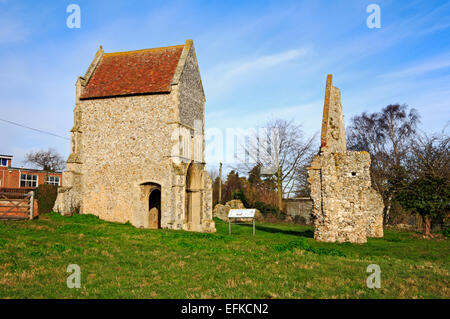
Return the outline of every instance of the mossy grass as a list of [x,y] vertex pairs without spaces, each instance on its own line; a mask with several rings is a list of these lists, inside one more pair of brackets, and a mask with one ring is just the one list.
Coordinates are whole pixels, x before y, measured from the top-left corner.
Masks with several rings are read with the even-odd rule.
[[[0,298],[7,298],[446,298],[450,298],[449,269],[449,241],[443,236],[437,239],[423,239],[415,233],[386,230],[384,238],[370,239],[366,244],[332,243],[320,243],[313,240],[313,228],[308,226],[257,223],[256,236],[252,237],[252,226],[233,224],[232,235],[228,235],[228,224],[216,219],[217,233],[209,234],[180,231],[138,229],[129,224],[122,224],[103,221],[92,215],[77,215],[66,217],[51,213],[32,221],[0,221]],[[367,276],[366,269],[369,264],[378,264],[381,268],[381,289],[369,289],[366,285]],[[66,271],[68,264],[78,264],[81,268],[81,289],[69,289],[65,282],[69,275]]]

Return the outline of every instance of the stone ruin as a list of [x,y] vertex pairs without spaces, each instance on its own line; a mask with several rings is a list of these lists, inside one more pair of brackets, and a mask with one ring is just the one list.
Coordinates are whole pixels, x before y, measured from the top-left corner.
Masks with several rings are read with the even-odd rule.
[[314,157],[308,170],[308,179],[311,189],[311,197],[313,201],[313,214],[315,227],[314,238],[319,241],[330,242],[342,242],[363,243],[367,242],[367,237],[383,237],[383,213],[384,205],[380,194],[371,186],[370,167],[370,156],[368,152],[362,151],[348,151],[346,145],[345,127],[339,88],[332,86],[332,75],[328,75],[326,87],[321,136],[321,145],[320,152]]

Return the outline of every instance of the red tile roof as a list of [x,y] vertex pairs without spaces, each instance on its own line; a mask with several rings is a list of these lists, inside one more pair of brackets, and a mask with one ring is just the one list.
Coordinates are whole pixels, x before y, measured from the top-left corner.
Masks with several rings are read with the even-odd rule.
[[80,98],[82,99],[119,96],[127,95],[170,92],[170,84],[173,77],[181,55],[184,45],[125,52],[109,53],[103,54],[102,58],[84,90]]

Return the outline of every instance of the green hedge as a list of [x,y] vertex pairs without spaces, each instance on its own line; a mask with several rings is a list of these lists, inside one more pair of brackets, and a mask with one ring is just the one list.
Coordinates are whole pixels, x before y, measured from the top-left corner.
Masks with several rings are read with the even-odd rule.
[[281,212],[277,206],[269,204],[265,204],[267,203],[256,201],[254,207],[259,210],[264,216],[268,215],[272,215],[277,217],[281,216]]
[[54,204],[56,200],[58,186],[54,185],[46,184],[42,184],[38,186],[38,187],[35,191],[35,196],[38,203],[38,208],[39,214],[50,213],[53,209]]

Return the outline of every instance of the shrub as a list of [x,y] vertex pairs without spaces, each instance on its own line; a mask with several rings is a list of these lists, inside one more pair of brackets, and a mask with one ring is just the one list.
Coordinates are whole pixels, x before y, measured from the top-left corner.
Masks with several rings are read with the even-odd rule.
[[299,224],[306,225],[307,223],[307,221],[305,217],[304,216],[300,216],[298,215],[294,217],[294,223]]
[[38,208],[39,214],[47,213],[52,212],[55,201],[56,201],[57,193],[58,186],[54,185],[46,184],[42,184],[40,185],[39,185],[35,192],[35,196],[38,204]]
[[255,208],[259,210],[264,216],[271,215],[279,217],[281,216],[281,212],[277,206],[269,204],[267,204],[263,202],[258,201],[256,202],[255,203]]
[[399,203],[395,201],[391,203],[391,209],[389,215],[389,224],[393,226],[400,224],[411,224],[409,221],[411,214],[409,211],[404,209]]
[[242,189],[238,189],[234,191],[233,190],[232,198],[238,200],[239,200],[243,203],[244,207],[248,208],[249,206],[249,205],[245,196],[244,191],[243,193]]

